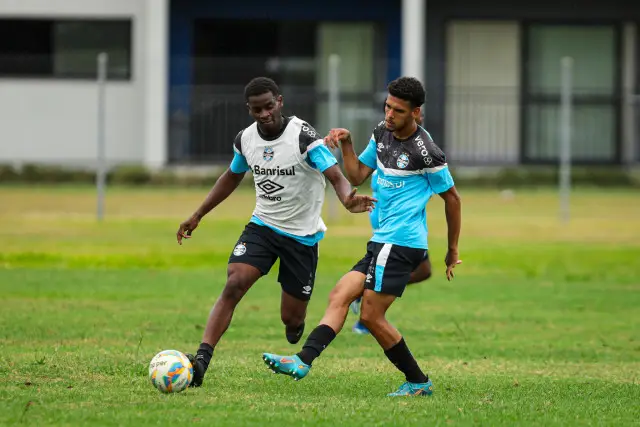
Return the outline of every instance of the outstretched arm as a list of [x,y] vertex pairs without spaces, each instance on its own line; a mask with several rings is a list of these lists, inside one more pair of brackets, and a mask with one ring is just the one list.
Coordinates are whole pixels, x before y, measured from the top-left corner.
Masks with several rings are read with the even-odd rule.
[[208,213],[233,193],[243,179],[245,174],[250,168],[245,157],[242,153],[241,139],[243,131],[236,136],[234,143],[234,157],[230,166],[215,183],[213,187],[203,202],[189,218],[180,224],[179,229],[176,234],[178,243],[181,244],[183,238],[187,239],[191,237],[192,232],[196,229],[201,219]]
[[308,155],[308,160],[312,167],[317,169],[324,174],[334,188],[337,196],[345,208],[354,213],[369,211],[373,208],[373,204],[376,200],[368,196],[356,196],[356,189],[352,190],[351,186],[343,174],[333,154],[323,144],[321,139],[313,142],[309,147],[307,151]]
[[208,213],[233,193],[244,177],[245,172],[239,173],[234,173],[228,168],[219,179],[215,183],[203,202],[189,218],[180,224],[179,230],[176,234],[178,243],[182,244],[182,238],[190,238],[192,233],[197,227],[201,219]]
[[334,187],[337,196],[345,208],[351,212],[356,213],[370,211],[373,209],[374,204],[377,200],[369,196],[356,196],[357,188],[351,189],[351,186],[337,165],[334,165],[324,171],[324,174]]
[[[334,149],[340,142],[340,146],[343,158],[344,166],[346,175],[352,185],[357,186],[362,184],[373,172],[375,164],[375,144],[373,150],[373,165],[370,166],[362,162],[355,152],[353,146],[350,133],[347,129],[340,128],[338,129],[332,129],[325,139],[325,143]],[[369,145],[362,156],[371,157]]]

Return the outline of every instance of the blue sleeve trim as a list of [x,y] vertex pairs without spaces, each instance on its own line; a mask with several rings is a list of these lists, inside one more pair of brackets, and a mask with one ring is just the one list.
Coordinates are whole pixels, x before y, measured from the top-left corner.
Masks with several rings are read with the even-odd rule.
[[322,145],[317,145],[317,146],[308,151],[308,156],[309,164],[316,169],[322,172],[338,163],[336,158],[326,146]]
[[369,143],[365,149],[358,158],[362,163],[371,168],[375,170],[377,167],[377,161],[376,144],[374,139],[372,138]]
[[448,167],[446,167],[434,173],[426,173],[425,175],[430,185],[435,193],[439,194],[443,193],[447,191],[454,186],[454,181]]
[[232,161],[230,165],[230,170],[234,173],[239,174],[244,173],[250,170],[250,168],[244,155],[234,151],[234,156]]

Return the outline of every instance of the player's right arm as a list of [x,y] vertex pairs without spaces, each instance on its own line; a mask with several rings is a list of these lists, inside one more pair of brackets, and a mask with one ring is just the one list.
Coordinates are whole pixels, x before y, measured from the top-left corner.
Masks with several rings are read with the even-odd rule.
[[201,219],[234,192],[244,177],[245,174],[250,168],[244,155],[242,154],[240,140],[242,133],[241,131],[234,142],[234,157],[229,168],[220,176],[202,203],[188,219],[181,223],[178,231],[176,234],[178,243],[181,244],[183,238],[187,239],[191,237],[191,233],[196,229]]
[[370,141],[364,152],[358,157],[354,150],[350,133],[347,129],[342,128],[332,129],[329,134],[324,140],[329,146],[334,147],[340,142],[340,146],[343,158],[345,173],[350,183],[355,186],[361,185],[373,172],[376,168],[377,159],[375,143],[373,137]]

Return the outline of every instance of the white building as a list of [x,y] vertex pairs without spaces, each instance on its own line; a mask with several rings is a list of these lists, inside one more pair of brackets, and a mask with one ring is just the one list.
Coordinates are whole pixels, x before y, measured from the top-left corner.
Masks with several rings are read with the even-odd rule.
[[97,154],[97,108],[96,57],[102,50],[110,54],[109,80],[106,89],[106,134],[107,156],[110,162],[143,163],[151,167],[165,165],[167,140],[167,54],[168,0],[0,0],[0,163],[48,163],[91,166]]

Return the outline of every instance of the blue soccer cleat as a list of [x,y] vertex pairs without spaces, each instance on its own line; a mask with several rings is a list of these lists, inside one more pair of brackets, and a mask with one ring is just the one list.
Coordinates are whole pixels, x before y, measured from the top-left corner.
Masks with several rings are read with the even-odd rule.
[[350,304],[350,308],[352,312],[356,315],[358,315],[360,312],[360,306],[362,299],[362,297],[359,297]]
[[386,396],[394,397],[399,396],[428,396],[432,395],[433,391],[433,385],[430,379],[425,383],[416,383],[406,382],[400,386],[398,390],[392,393],[390,393]]
[[366,326],[359,320],[352,326],[352,331],[357,334],[361,334],[363,335],[370,334],[370,332]]
[[287,375],[292,377],[297,381],[305,377],[309,373],[311,366],[304,363],[297,355],[289,356],[283,356],[267,353],[263,353],[263,359],[265,363],[274,373]]

